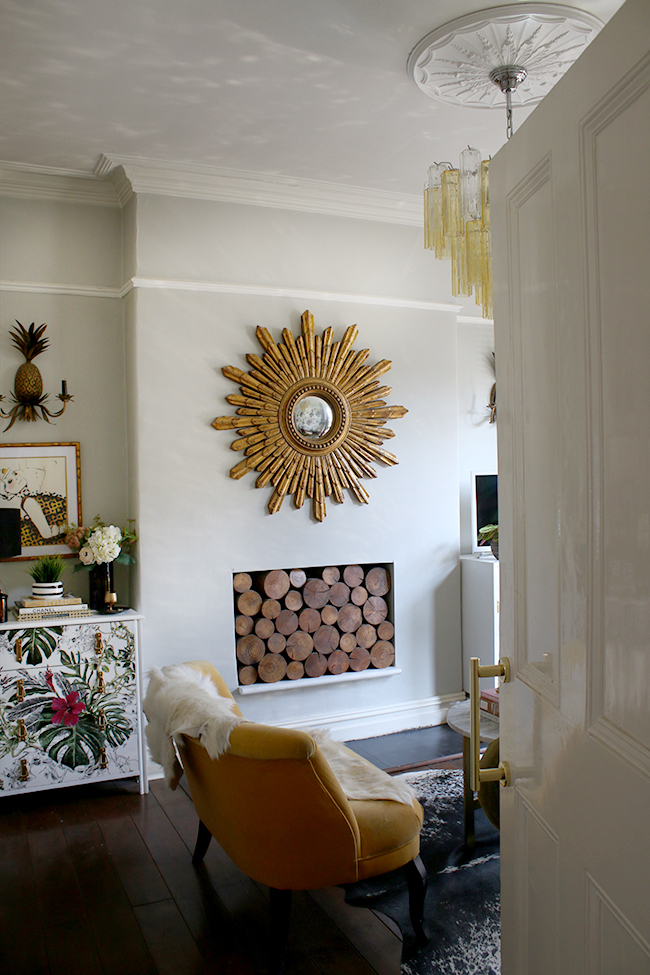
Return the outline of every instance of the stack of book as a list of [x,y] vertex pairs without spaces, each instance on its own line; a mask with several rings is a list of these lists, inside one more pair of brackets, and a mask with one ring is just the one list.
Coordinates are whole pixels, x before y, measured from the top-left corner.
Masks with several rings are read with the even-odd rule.
[[499,693],[498,689],[494,689],[482,690],[480,694],[479,707],[481,711],[493,717],[499,717]]
[[87,604],[83,603],[80,597],[67,594],[60,597],[51,597],[47,598],[31,597],[16,601],[13,608],[16,618],[22,622],[37,620],[92,616],[93,612]]

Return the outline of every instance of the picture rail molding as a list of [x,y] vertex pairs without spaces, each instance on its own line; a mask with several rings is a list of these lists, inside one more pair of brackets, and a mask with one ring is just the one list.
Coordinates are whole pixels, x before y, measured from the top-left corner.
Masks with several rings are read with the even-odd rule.
[[223,282],[159,279],[134,277],[120,287],[85,286],[59,283],[0,280],[0,292],[8,292],[116,299],[122,299],[134,289],[153,290],[177,290],[193,292],[214,293],[279,298],[290,298],[309,302],[320,301],[390,307],[417,310],[450,312],[457,315],[463,306],[454,302],[444,302],[395,296],[364,294],[354,294],[248,284],[234,284]]

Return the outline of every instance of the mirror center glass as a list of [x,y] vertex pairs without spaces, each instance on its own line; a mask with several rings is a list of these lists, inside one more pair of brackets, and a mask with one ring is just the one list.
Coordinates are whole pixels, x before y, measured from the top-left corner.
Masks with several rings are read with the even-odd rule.
[[317,440],[325,436],[331,431],[334,421],[334,415],[331,405],[323,398],[316,395],[306,395],[299,400],[293,408],[292,417],[293,424],[296,430],[301,436],[311,440]]

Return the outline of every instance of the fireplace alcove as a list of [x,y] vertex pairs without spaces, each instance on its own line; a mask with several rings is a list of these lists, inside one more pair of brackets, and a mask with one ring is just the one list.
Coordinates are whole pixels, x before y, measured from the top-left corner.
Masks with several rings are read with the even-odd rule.
[[367,563],[235,572],[233,576],[234,620],[239,691],[243,694],[392,675],[402,672],[395,666],[393,563]]

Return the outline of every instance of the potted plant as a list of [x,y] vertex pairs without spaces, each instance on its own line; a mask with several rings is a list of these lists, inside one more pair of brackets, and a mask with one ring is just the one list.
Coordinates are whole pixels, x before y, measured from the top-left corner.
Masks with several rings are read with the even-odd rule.
[[491,550],[494,557],[498,560],[499,556],[498,529],[498,524],[491,524],[480,528],[478,534],[483,540],[490,543]]
[[32,578],[32,597],[49,598],[59,597],[63,595],[63,584],[60,580],[64,566],[63,558],[59,555],[47,555],[38,559],[27,571]]

